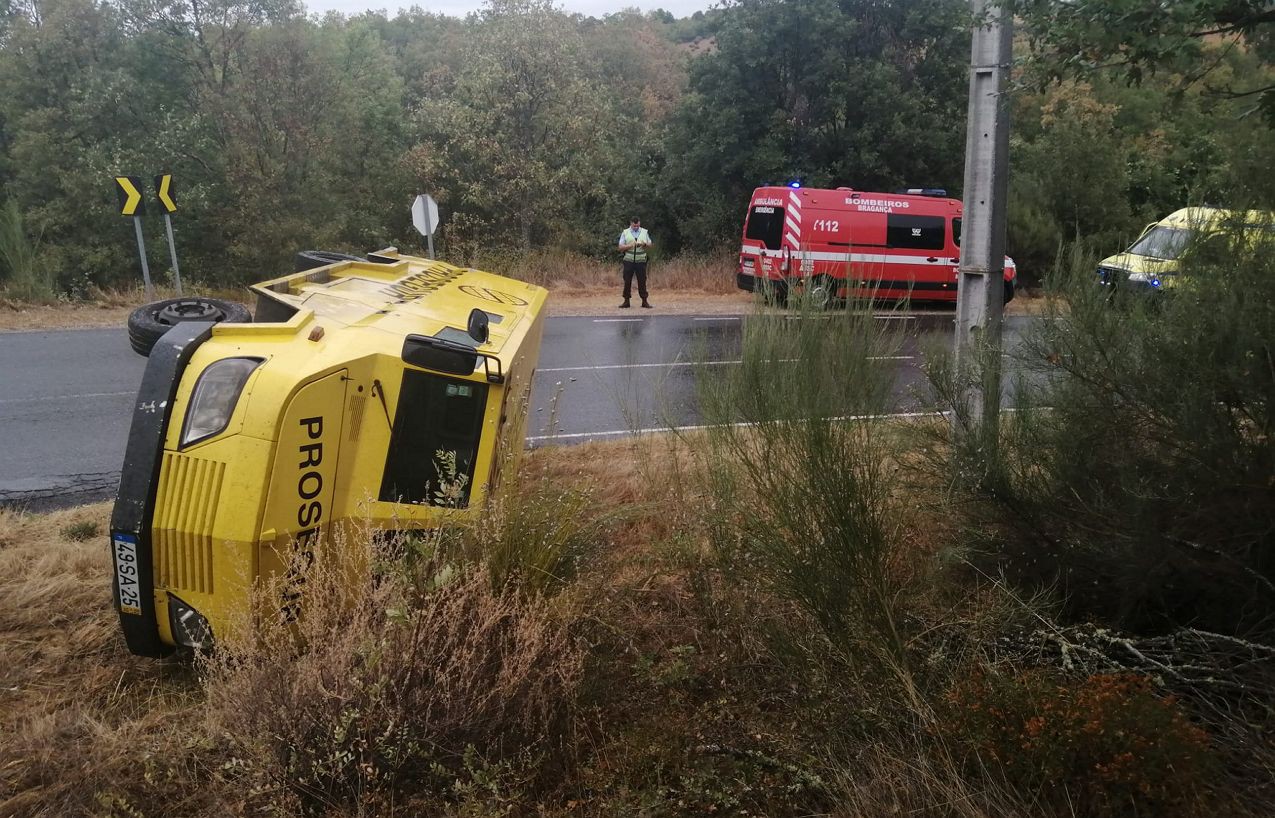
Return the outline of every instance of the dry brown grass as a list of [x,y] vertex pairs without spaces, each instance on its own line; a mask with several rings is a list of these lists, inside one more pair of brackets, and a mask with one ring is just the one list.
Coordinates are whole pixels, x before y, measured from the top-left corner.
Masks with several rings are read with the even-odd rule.
[[[545,287],[556,294],[619,287],[622,282],[620,260],[608,261],[554,251],[537,251],[515,255],[503,255],[479,260],[474,266]],[[670,290],[716,294],[730,294],[736,292],[735,268],[738,255],[727,251],[713,254],[683,254],[667,260],[652,259],[648,267],[648,283],[651,291]]]
[[0,509],[0,714],[0,816],[111,814],[162,796],[175,813],[208,797],[208,793],[173,783],[190,777],[186,767],[194,762],[189,734],[181,735],[181,723],[189,717],[196,701],[194,679],[184,666],[138,659],[127,654],[111,609],[109,552],[103,536],[79,542],[66,535],[87,523],[106,531],[110,506],[99,504],[45,515],[29,515]]
[[[525,468],[556,491],[588,491],[591,514],[607,521],[573,579],[548,598],[493,584],[484,569],[452,571],[424,541],[416,541],[409,570],[390,573],[352,609],[312,597],[303,652],[288,631],[216,656],[202,682],[188,660],[154,661],[128,656],[110,608],[106,504],[41,516],[0,511],[0,777],[0,816],[69,815],[385,814],[594,816],[707,814],[1000,816],[1066,814],[1009,785],[992,758],[958,757],[930,713],[910,708],[887,677],[831,659],[824,639],[796,606],[725,570],[708,545],[708,498],[693,474],[699,436],[658,436],[530,451]],[[895,570],[909,590],[908,621],[925,688],[941,691],[989,660],[984,651],[1014,618],[1032,615],[991,585],[955,585],[940,556],[962,536],[951,508],[906,494],[936,490],[919,479],[895,499],[913,509]]]
[[237,764],[224,775],[229,788],[251,792],[243,807],[318,815],[337,809],[369,815],[446,796],[455,782],[475,773],[474,767],[516,762],[522,772],[557,760],[563,749],[582,669],[582,655],[569,632],[569,620],[542,598],[526,598],[514,589],[496,589],[486,570],[427,561],[408,576],[398,570],[351,596],[341,574],[325,570],[322,554],[307,576],[303,619],[298,627],[263,624],[254,643],[236,645],[213,656],[206,666],[207,711],[212,734],[225,736]]

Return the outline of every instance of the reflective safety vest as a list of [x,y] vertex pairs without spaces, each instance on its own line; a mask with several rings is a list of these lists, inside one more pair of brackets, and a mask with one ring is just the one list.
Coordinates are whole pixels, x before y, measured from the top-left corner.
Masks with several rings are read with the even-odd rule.
[[[645,228],[640,228],[635,232],[631,227],[622,232],[617,243],[617,247],[635,242],[650,243],[650,237]],[[639,246],[628,250],[623,253],[623,260],[633,262],[643,262],[647,260],[647,247]]]

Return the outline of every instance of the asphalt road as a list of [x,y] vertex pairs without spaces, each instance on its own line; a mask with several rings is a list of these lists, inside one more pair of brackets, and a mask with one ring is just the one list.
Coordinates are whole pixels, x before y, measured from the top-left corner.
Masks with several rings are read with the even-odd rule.
[[[110,498],[114,493],[128,433],[131,408],[146,362],[130,350],[124,329],[0,333],[0,503],[44,508]],[[694,425],[702,421],[695,406],[696,377],[706,367],[727,367],[739,358],[742,317],[640,315],[548,318],[528,424],[529,445],[537,446],[616,438],[641,430]],[[921,408],[914,395],[923,382],[919,369],[921,337],[928,334],[951,335],[952,312],[908,316],[891,315],[882,320],[904,321],[907,337],[897,359],[896,392],[899,412]],[[1006,325],[1006,348],[1015,345],[1029,319],[1009,318]]]

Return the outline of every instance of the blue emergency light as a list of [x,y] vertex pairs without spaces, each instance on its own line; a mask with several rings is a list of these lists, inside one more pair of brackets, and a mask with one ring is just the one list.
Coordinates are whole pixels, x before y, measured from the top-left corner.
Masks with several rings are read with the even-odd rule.
[[791,188],[797,189],[801,187],[801,181],[792,181],[787,184]]

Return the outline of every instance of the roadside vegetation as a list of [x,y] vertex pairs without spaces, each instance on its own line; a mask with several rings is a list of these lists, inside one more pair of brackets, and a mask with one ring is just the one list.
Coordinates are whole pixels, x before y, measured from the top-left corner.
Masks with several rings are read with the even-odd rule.
[[[1275,747],[1270,740],[1275,672],[1270,411],[1275,314],[1269,251],[1256,252],[1187,260],[1187,282],[1172,293],[1095,295],[1087,259],[1057,277],[1068,307],[1045,321],[1006,370],[1037,369],[997,436],[950,438],[951,417],[886,418],[895,326],[854,305],[830,315],[792,307],[746,321],[741,366],[705,368],[698,395],[708,430],[533,451],[497,494],[487,524],[388,540],[351,533],[337,547],[367,550],[376,582],[351,589],[317,559],[300,633],[264,620],[260,638],[195,659],[142,660],[127,655],[109,607],[106,505],[40,515],[0,513],[0,687],[0,815],[436,814],[441,815],[864,815],[1001,816],[1268,815],[1275,804]],[[961,420],[962,379],[977,377],[930,355],[931,386]]]

